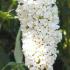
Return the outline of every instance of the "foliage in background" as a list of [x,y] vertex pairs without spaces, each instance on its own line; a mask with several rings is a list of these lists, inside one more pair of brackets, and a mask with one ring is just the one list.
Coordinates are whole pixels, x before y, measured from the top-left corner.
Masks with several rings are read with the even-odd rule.
[[[3,70],[6,68],[6,70],[27,70],[25,66],[22,62],[23,62],[22,58],[23,58],[20,45],[20,41],[22,40],[20,40],[21,34],[19,33],[21,33],[19,29],[20,25],[18,20],[16,16],[15,10],[17,6],[17,1],[15,0],[0,0],[0,70],[2,69]],[[57,4],[59,8],[60,24],[63,34],[63,38],[61,43],[58,44],[59,47],[58,48],[60,51],[60,53],[57,59],[55,64],[54,65],[54,70],[70,70],[70,0],[57,0]],[[61,65],[62,67],[57,67]],[[57,69],[60,68],[62,69]],[[21,50],[18,50],[19,49]],[[62,62],[62,65],[61,64]]]
[[60,21],[60,25],[63,33],[63,37],[62,41],[59,45],[60,54],[59,55],[61,59],[64,64],[63,70],[70,70],[70,0],[58,0],[57,4],[59,8]]

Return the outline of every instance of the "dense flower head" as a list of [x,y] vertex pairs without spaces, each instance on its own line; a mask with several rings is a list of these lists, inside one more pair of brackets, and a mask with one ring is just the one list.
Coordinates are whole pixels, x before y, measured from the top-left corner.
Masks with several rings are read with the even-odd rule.
[[23,42],[22,49],[24,50],[22,50],[25,56],[25,64],[28,66],[29,70],[53,70],[53,65],[56,59],[57,55],[57,54],[59,51],[57,49],[57,44],[61,41],[62,37],[62,34],[60,30],[59,31],[60,26],[57,24],[59,24],[58,9],[56,4],[56,0],[18,0],[18,6],[16,10],[18,17],[20,21],[22,34],[22,44]]

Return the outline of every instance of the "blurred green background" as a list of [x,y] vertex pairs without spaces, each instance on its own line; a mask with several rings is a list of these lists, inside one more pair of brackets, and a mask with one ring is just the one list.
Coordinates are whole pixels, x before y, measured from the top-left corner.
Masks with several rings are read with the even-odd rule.
[[[21,47],[19,46],[21,46],[21,42],[20,38],[21,38],[20,26],[19,21],[16,17],[16,13],[15,10],[17,7],[17,1],[15,0],[0,0],[0,70],[28,70],[27,68],[23,63],[24,61],[23,56],[21,51]],[[57,59],[54,65],[54,70],[70,70],[70,0],[57,0],[57,5],[59,10],[60,24],[59,24],[61,28],[63,37],[62,41],[58,44],[58,48],[60,52],[58,55]]]

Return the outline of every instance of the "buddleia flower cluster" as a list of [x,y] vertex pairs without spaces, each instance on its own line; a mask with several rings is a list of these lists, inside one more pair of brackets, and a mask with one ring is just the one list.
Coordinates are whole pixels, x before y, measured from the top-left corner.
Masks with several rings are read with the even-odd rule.
[[22,50],[25,57],[25,65],[28,66],[29,70],[53,70],[53,65],[55,62],[57,55],[59,51],[57,49],[57,44],[61,41],[62,37],[62,34],[60,30],[58,29],[60,28],[59,24],[58,9],[56,4],[56,0],[18,0],[18,6],[16,10],[18,18],[19,18],[21,30],[22,32]]

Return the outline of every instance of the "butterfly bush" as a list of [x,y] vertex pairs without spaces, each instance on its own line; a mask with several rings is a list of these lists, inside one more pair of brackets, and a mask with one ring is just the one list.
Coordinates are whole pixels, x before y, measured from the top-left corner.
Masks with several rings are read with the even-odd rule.
[[56,0],[18,0],[18,6],[16,10],[17,14],[18,17],[20,21],[20,25],[22,33],[22,50],[25,57],[25,65],[27,65],[29,69],[30,70],[53,70],[53,65],[56,59],[57,55],[59,51],[57,49],[57,44],[61,41],[62,37],[62,34],[60,30],[59,31],[60,26],[57,24],[59,24],[58,9],[56,4]]

